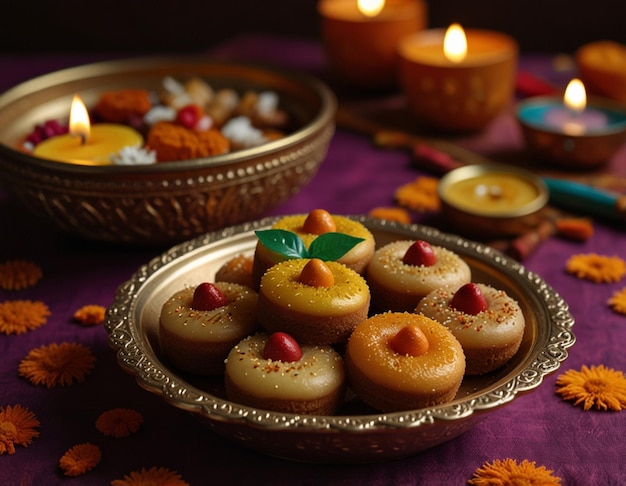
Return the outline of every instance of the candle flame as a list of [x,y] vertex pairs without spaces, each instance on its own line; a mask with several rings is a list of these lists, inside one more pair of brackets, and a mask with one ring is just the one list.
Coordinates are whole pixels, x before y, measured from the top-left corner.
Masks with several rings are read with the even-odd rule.
[[564,98],[564,104],[571,110],[577,113],[582,113],[586,107],[586,91],[583,83],[578,79],[572,79],[569,83],[565,91]]
[[360,12],[364,15],[368,17],[374,17],[378,15],[382,10],[385,4],[385,0],[358,0],[358,7]]
[[462,62],[465,58],[467,54],[467,41],[465,33],[462,27],[457,23],[453,23],[448,28],[445,34],[444,41],[444,56],[450,61],[455,63]]
[[90,133],[90,121],[88,112],[85,105],[79,96],[75,94],[73,98],[70,110],[69,125],[69,131],[71,135],[80,137],[83,145],[89,137]]

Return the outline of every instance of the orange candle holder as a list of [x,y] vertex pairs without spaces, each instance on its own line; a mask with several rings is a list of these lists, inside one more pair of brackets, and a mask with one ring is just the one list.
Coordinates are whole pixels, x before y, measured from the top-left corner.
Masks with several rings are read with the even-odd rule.
[[381,12],[374,16],[369,17],[360,12],[357,0],[321,0],[318,4],[318,11],[321,21],[321,32],[323,44],[331,72],[340,80],[347,84],[361,88],[372,89],[392,88],[398,85],[398,58],[397,45],[401,39],[424,29],[427,24],[427,7],[424,0],[387,0]]
[[513,98],[518,56],[518,44],[512,37],[498,32],[483,30],[470,30],[466,31],[467,53],[465,60],[454,62],[447,59],[443,50],[445,29],[430,29],[404,38],[399,44],[399,77],[402,88],[407,97],[409,106],[419,122],[428,127],[450,132],[469,132],[481,130],[509,105]]

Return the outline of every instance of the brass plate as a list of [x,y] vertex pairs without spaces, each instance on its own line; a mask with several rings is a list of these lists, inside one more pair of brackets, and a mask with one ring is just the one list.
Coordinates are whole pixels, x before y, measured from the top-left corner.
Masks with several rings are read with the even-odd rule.
[[540,385],[544,376],[555,371],[568,356],[567,349],[576,342],[572,330],[574,320],[562,298],[537,275],[525,269],[521,264],[486,246],[421,225],[406,225],[355,216],[371,230],[379,247],[397,239],[422,239],[447,248],[461,255],[471,266],[474,282],[483,282],[504,290],[519,302],[526,320],[525,334],[519,351],[506,366],[490,374],[465,379],[455,399],[448,404],[431,408],[384,414],[372,410],[355,398],[349,399],[338,416],[308,416],[277,413],[247,407],[225,400],[221,380],[200,379],[186,375],[171,367],[163,357],[158,342],[158,320],[162,304],[176,290],[212,279],[216,270],[226,261],[240,253],[252,253],[257,240],[254,230],[268,228],[278,218],[270,218],[214,232],[174,247],[140,268],[127,282],[120,286],[114,302],[107,312],[105,325],[120,365],[135,376],[142,387],[161,396],[172,405],[192,413],[211,429],[237,443],[266,454],[294,460],[323,463],[351,463],[389,460],[411,455],[447,441],[466,431],[492,411]]

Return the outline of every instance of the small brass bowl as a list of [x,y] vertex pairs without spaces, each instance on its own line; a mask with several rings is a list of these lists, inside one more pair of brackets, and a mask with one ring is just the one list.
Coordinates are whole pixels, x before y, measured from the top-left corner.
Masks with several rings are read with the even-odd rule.
[[[50,219],[61,229],[78,236],[97,241],[145,246],[170,245],[207,232],[258,218],[299,191],[314,175],[323,161],[334,132],[335,96],[326,85],[314,78],[264,67],[183,57],[174,59],[160,58],[143,58],[98,63],[67,69],[39,77],[16,86],[0,96],[0,184],[33,213]],[[92,106],[103,91],[129,88],[158,89],[166,75],[181,80],[197,77],[205,79],[214,88],[232,88],[239,92],[269,90],[278,93],[281,107],[291,116],[295,127],[284,138],[256,147],[207,158],[138,166],[86,166],[40,159],[19,150],[20,141],[38,124],[48,119],[66,120],[73,95],[79,93],[87,106]]]
[[607,163],[622,147],[626,141],[626,107],[612,100],[593,99],[593,107],[606,113],[608,121],[607,126],[601,129],[581,134],[568,134],[561,130],[547,126],[541,121],[547,110],[562,106],[562,100],[554,97],[533,97],[518,103],[516,110],[517,119],[530,152],[554,166],[565,169],[574,170],[584,170],[597,168]]
[[444,216],[452,230],[464,236],[484,241],[492,238],[511,237],[523,234],[534,228],[541,222],[543,210],[549,199],[549,191],[542,179],[526,170],[494,164],[464,166],[450,171],[440,180],[438,191]]
[[240,254],[252,255],[257,241],[256,230],[270,228],[278,218],[269,218],[207,234],[174,247],[138,269],[118,290],[113,304],[108,308],[105,323],[110,345],[115,349],[119,365],[134,376],[139,386],[162,397],[169,405],[190,413],[210,430],[239,445],[271,456],[312,463],[366,463],[386,461],[414,455],[455,438],[518,397],[540,386],[546,376],[556,371],[568,356],[568,348],[575,344],[574,320],[565,301],[539,277],[514,260],[485,245],[421,225],[408,225],[361,216],[356,216],[372,233],[379,248],[393,241],[404,239],[421,239],[459,254],[471,268],[473,281],[485,283],[505,291],[519,303],[525,318],[525,331],[520,349],[508,364],[493,372],[478,376],[465,376],[454,401],[433,407],[390,413],[377,412],[349,393],[337,416],[280,413],[242,405],[225,399],[224,378],[203,378],[183,373],[168,362],[160,346],[158,324],[162,303],[176,291],[211,279],[219,268],[230,259]]

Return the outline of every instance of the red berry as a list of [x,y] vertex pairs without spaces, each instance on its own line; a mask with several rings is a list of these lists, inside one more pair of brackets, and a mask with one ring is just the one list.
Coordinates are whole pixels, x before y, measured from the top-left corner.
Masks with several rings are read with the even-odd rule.
[[458,289],[455,293],[450,303],[450,306],[466,314],[475,315],[483,311],[487,310],[488,306],[487,302],[479,286],[474,283],[467,283]]
[[438,260],[432,247],[428,242],[421,240],[417,240],[408,248],[403,258],[403,263],[408,265],[421,266],[433,266]]
[[214,284],[205,282],[198,285],[195,290],[193,295],[192,308],[197,310],[206,311],[214,310],[220,307],[227,305],[228,302],[226,298],[223,294]]
[[263,350],[263,356],[265,359],[269,359],[277,361],[290,362],[298,361],[302,356],[302,351],[295,339],[288,334],[283,332],[274,332],[268,339]]
[[193,129],[198,122],[201,116],[201,110],[195,105],[186,105],[177,112],[176,121],[185,127],[189,129]]

